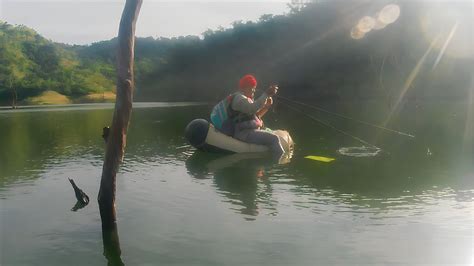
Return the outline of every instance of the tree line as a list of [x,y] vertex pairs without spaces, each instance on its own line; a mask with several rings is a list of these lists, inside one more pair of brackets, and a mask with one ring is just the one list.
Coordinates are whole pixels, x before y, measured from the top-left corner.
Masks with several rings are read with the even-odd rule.
[[0,103],[7,104],[15,93],[19,101],[29,97],[38,95],[45,91],[50,90],[58,92],[67,96],[77,97],[94,92],[113,91],[114,84],[113,79],[115,71],[113,65],[102,63],[98,60],[90,61],[83,60],[78,56],[73,47],[64,44],[54,43],[44,38],[33,30],[22,25],[16,26],[0,21]]
[[[260,87],[278,83],[282,95],[298,99],[331,100],[373,99],[394,102],[408,85],[406,97],[419,99],[446,98],[464,99],[469,91],[470,70],[474,66],[472,48],[467,48],[470,55],[459,57],[444,55],[437,66],[433,67],[456,20],[440,22],[428,12],[434,5],[444,5],[468,12],[473,4],[465,1],[433,3],[429,1],[361,1],[357,0],[337,1],[320,0],[301,3],[294,0],[288,15],[264,15],[256,22],[235,21],[231,28],[205,31],[201,36],[184,36],[173,38],[137,38],[135,50],[136,101],[184,101],[195,100],[216,101],[236,89],[237,80],[244,74],[251,73],[258,77]],[[12,26],[5,23],[0,26],[0,99],[7,99],[12,87],[17,87],[21,98],[38,93],[43,90],[54,90],[66,95],[79,95],[91,92],[113,90],[115,66],[116,38],[83,46],[69,46],[48,41],[24,26]],[[394,2],[400,6],[401,14],[397,21],[383,29],[371,32],[361,39],[351,39],[351,29],[361,17],[375,13],[386,5]],[[472,23],[460,23],[453,41],[459,36],[472,31]],[[426,24],[439,35],[437,42],[427,55],[423,57],[435,38],[426,34]],[[454,49],[450,43],[446,50]],[[457,21],[465,22],[462,17]]]

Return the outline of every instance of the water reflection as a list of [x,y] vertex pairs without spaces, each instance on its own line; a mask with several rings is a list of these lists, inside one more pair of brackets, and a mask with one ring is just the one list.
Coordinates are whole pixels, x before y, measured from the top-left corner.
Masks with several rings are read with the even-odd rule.
[[[465,149],[456,122],[464,122],[463,117],[455,121],[450,118],[448,127],[439,120],[449,121],[430,109],[427,117],[417,117],[412,121],[416,126],[407,126],[403,128],[415,128],[420,138],[414,141],[399,138],[381,139],[389,153],[368,158],[352,158],[336,154],[340,147],[349,145],[346,140],[326,129],[311,124],[312,129],[285,113],[277,114],[280,119],[276,125],[290,129],[297,144],[294,158],[290,164],[278,167],[266,158],[195,154],[188,159],[190,150],[183,136],[183,127],[194,118],[204,116],[208,110],[204,107],[181,107],[157,109],[135,109],[130,129],[126,155],[122,171],[140,173],[152,167],[179,167],[184,160],[195,178],[208,178],[211,172],[216,186],[233,197],[234,201],[246,202],[250,214],[260,200],[255,194],[258,190],[288,181],[293,186],[301,188],[309,187],[316,191],[330,190],[371,199],[400,197],[420,194],[436,186],[439,190],[451,188],[456,191],[473,189],[472,149],[467,152],[459,152]],[[2,131],[0,138],[0,188],[14,183],[34,179],[47,169],[58,167],[58,163],[65,161],[75,163],[78,171],[85,164],[92,164],[100,169],[103,152],[102,127],[109,122],[112,110],[101,110],[73,112],[10,113],[7,119],[0,120]],[[333,157],[337,160],[327,165],[310,161],[302,158],[312,154]],[[364,135],[371,134],[354,127]],[[427,156],[427,146],[432,154]],[[273,112],[269,117],[269,124],[273,116]],[[295,189],[297,194],[302,189]]]
[[80,201],[77,201],[73,207],[72,206],[71,211],[75,212],[81,209],[82,209],[87,206],[87,204]]
[[117,223],[113,223],[113,225],[109,226],[102,226],[103,251],[103,254],[107,261],[107,265],[112,266],[123,266],[124,264],[121,257],[121,250],[119,236],[118,232]]
[[232,209],[243,215],[245,220],[254,220],[259,213],[260,209],[264,208],[276,211],[276,208],[270,204],[272,195],[271,184],[266,173],[266,168],[275,164],[274,160],[268,154],[262,153],[247,153],[224,155],[204,153],[200,151],[195,151],[186,161],[186,166],[189,174],[196,178],[200,179],[212,177],[213,183],[221,195],[227,199],[223,200],[232,204]]
[[[81,106],[45,107],[25,108],[0,112],[4,116],[0,121],[0,189],[11,184],[36,179],[44,170],[52,167],[65,160],[80,164],[89,161],[100,168],[103,155],[104,142],[101,136],[103,127],[110,124],[113,111],[108,104]],[[204,113],[209,108],[200,105],[180,103],[174,105],[169,103],[145,103],[136,104],[129,131],[124,171],[134,167],[135,163],[139,162],[160,161],[163,157],[169,161],[176,161],[176,156],[182,156],[177,152],[176,147],[184,145],[183,129],[187,123],[195,117],[195,113]]]
[[[348,157],[337,153],[339,148],[354,145],[351,141],[315,124],[306,124],[289,113],[268,114],[269,127],[289,128],[297,144],[294,156],[289,164],[277,165],[261,154],[227,155],[196,152],[186,144],[182,130],[191,119],[206,116],[207,108],[176,108],[134,109],[125,160],[118,183],[119,192],[118,213],[122,231],[120,244],[117,231],[102,231],[103,255],[100,240],[100,224],[97,202],[92,200],[89,206],[79,212],[70,212],[73,196],[66,178],[73,176],[93,199],[97,193],[103,153],[102,127],[110,121],[111,110],[57,112],[9,113],[0,120],[0,181],[1,219],[6,229],[2,237],[10,244],[5,248],[6,262],[20,264],[24,261],[38,261],[37,254],[45,257],[44,263],[60,265],[73,254],[80,254],[81,265],[94,265],[106,258],[110,265],[125,263],[140,264],[164,261],[168,263],[202,258],[195,246],[226,256],[210,258],[207,264],[226,264],[228,257],[255,254],[261,239],[269,239],[265,246],[272,252],[276,250],[284,257],[299,253],[308,260],[317,256],[310,247],[321,234],[329,240],[319,246],[323,251],[350,254],[355,251],[394,262],[393,253],[373,249],[366,240],[380,238],[376,245],[400,241],[428,244],[444,251],[448,242],[450,250],[461,249],[472,239],[467,233],[471,232],[473,219],[474,175],[472,148],[462,146],[465,117],[452,118],[445,113],[452,113],[454,109],[430,110],[426,116],[418,115],[408,116],[401,129],[412,129],[420,138],[408,141],[396,138],[378,138],[388,152],[372,157]],[[329,164],[303,159],[309,154],[337,158]],[[347,125],[347,129],[369,138],[377,134]],[[346,246],[338,246],[342,235],[353,241]],[[420,241],[425,235],[438,237],[438,242]],[[427,257],[433,250],[422,249],[418,257]],[[267,259],[269,254],[264,250],[258,255]],[[379,115],[368,109],[368,114]],[[272,120],[278,114],[278,123]],[[427,156],[427,146],[432,154]]]
[[[470,211],[468,207],[473,198],[472,180],[463,178],[471,170],[462,168],[463,162],[454,168],[463,171],[457,174],[440,172],[435,165],[420,168],[420,162],[406,163],[400,168],[400,160],[394,160],[393,155],[388,155],[372,158],[358,158],[339,156],[333,164],[316,163],[312,161],[301,159],[300,154],[290,164],[282,166],[275,164],[263,154],[240,154],[226,155],[212,154],[196,151],[186,161],[186,168],[191,176],[198,179],[211,179],[218,193],[225,197],[223,201],[231,204],[229,208],[241,214],[245,220],[253,220],[265,210],[265,215],[277,215],[281,206],[285,205],[319,214],[349,213],[355,217],[372,219],[374,226],[387,219],[411,220],[416,221],[417,217],[431,212],[430,205],[442,202],[455,206],[467,216]],[[442,219],[448,219],[448,212]]]

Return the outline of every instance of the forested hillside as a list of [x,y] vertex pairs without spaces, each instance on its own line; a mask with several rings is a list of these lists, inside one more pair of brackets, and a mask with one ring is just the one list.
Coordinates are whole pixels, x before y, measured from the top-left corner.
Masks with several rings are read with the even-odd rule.
[[[245,73],[255,73],[262,86],[278,82],[284,95],[305,99],[376,99],[394,101],[403,91],[407,90],[406,98],[464,99],[468,91],[474,55],[472,40],[472,2],[392,1],[383,0],[377,1],[347,0],[343,1],[313,1],[301,8],[296,7],[287,15],[265,15],[257,22],[235,22],[232,28],[205,32],[202,38],[191,36],[169,39],[139,38],[137,42],[137,84],[136,99],[144,100],[215,100],[234,90],[238,79]],[[360,39],[351,39],[351,30],[363,16],[373,16],[385,6],[394,3],[400,5],[400,16],[398,20],[382,29],[370,32]],[[113,40],[81,48],[80,54],[92,59],[99,58],[105,62],[113,63]]]
[[[469,1],[450,2],[414,1],[378,1],[349,0],[345,1],[314,1],[302,6],[293,6],[288,15],[265,15],[257,22],[235,22],[232,28],[205,32],[202,37],[186,36],[175,38],[138,38],[136,45],[136,101],[216,100],[235,89],[238,79],[247,72],[256,75],[262,87],[275,82],[280,85],[282,95],[305,99],[376,99],[393,101],[406,91],[406,98],[465,99],[470,87],[474,56],[472,38],[472,13],[473,3]],[[66,95],[79,95],[97,91],[112,90],[114,81],[115,39],[86,46],[68,46],[51,43],[25,27],[13,27],[4,23],[1,27],[1,42],[0,97],[5,100],[11,87],[16,87],[21,97],[36,94],[43,90],[54,90]],[[375,16],[385,5],[394,3],[400,6],[400,15],[397,21],[383,28],[369,32],[361,39],[351,38],[351,30],[363,16]]]
[[33,30],[24,26],[14,26],[4,22],[0,22],[0,102],[9,103],[13,93],[16,93],[19,101],[29,97],[38,95],[46,91],[55,91],[66,96],[77,97],[87,94],[114,90],[114,67],[110,64],[104,64],[97,60],[86,61],[79,58],[71,47],[61,44],[54,43],[44,38]]

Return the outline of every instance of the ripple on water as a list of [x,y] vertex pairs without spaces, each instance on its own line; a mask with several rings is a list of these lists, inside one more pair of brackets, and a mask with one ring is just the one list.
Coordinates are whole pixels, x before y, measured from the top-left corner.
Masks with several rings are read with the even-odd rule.
[[360,147],[343,147],[338,150],[338,153],[346,156],[357,157],[370,157],[377,156],[381,151],[382,150],[376,147],[370,147],[362,146]]
[[[280,179],[274,179],[273,190],[274,197],[277,197],[276,204],[281,208],[294,208],[300,211],[310,210],[314,213],[319,215],[332,213],[332,217],[338,217],[338,214],[348,214],[353,217],[358,217],[361,219],[367,219],[369,225],[378,225],[378,226],[408,223],[426,223],[427,217],[431,217],[438,223],[442,221],[448,228],[450,224],[455,226],[459,230],[466,230],[469,225],[474,223],[474,218],[469,219],[465,217],[474,217],[474,211],[472,207],[474,190],[463,190],[457,191],[451,188],[437,189],[426,190],[418,194],[402,195],[398,197],[389,197],[371,198],[349,193],[340,193],[331,189],[317,189],[313,187],[305,186],[299,186],[294,183],[294,179],[282,178]],[[450,208],[452,210],[462,210],[458,219],[449,212]],[[345,216],[341,216],[337,219],[350,219]],[[287,200],[289,191],[291,195],[290,201]],[[440,208],[446,211],[439,212]],[[455,223],[452,219],[456,219]]]

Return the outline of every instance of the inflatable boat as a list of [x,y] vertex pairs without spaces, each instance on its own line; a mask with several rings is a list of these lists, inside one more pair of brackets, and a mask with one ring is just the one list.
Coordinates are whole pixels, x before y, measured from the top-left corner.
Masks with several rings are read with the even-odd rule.
[[[185,136],[190,144],[196,148],[201,150],[215,152],[242,153],[252,153],[265,152],[269,151],[269,148],[263,145],[247,143],[226,135],[220,132],[210,123],[204,119],[195,119],[188,124],[185,130]],[[292,139],[288,132],[284,130],[271,131],[280,138],[280,141],[286,153],[291,153],[293,149],[294,144]]]

